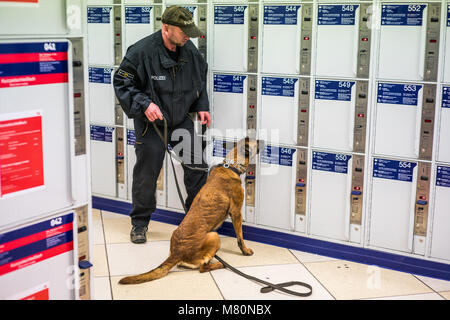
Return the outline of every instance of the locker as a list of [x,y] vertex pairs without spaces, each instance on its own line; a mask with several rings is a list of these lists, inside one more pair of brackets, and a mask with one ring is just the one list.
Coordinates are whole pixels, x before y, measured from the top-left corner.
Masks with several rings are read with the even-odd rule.
[[299,96],[299,78],[262,77],[261,84],[261,93],[260,122],[259,137],[266,141],[273,144],[294,145],[297,143],[297,127]]
[[437,69],[438,65],[441,3],[389,4],[383,3],[381,6],[381,22],[379,46],[379,54],[378,77],[385,79],[395,79],[417,81],[436,81],[437,77]]
[[214,136],[218,136],[230,138],[241,138],[245,136],[247,127],[247,114],[246,109],[249,102],[248,93],[248,82],[249,78],[247,75],[229,74],[214,74],[213,79],[214,83],[212,101],[213,110],[212,115],[212,120],[214,131]]
[[449,234],[450,236],[450,216],[448,208],[450,207],[450,167],[446,166],[438,165],[436,170],[435,193],[435,198],[433,223],[431,245],[431,257],[450,260],[450,249],[449,245],[450,241]]
[[450,162],[450,147],[448,141],[448,137],[450,137],[450,86],[442,86],[442,93],[441,100],[439,132],[438,145],[438,161]]
[[413,162],[374,158],[373,163],[371,202],[370,207],[370,223],[369,244],[373,246],[423,255],[425,251],[428,216],[429,180],[431,171],[430,164]]
[[359,88],[354,81],[320,80],[315,80],[315,87],[314,113],[313,132],[313,146],[321,148],[325,148],[344,151],[352,151],[354,147],[354,134],[356,102],[356,93]]
[[309,76],[310,70],[311,40],[312,22],[312,4],[306,4],[302,5],[264,5],[263,11],[262,64],[262,71],[269,73],[304,74]]
[[369,24],[371,13],[371,4],[367,3],[359,4],[319,4],[317,20],[316,75],[321,76],[328,76],[351,77],[368,78],[369,74],[370,57],[371,29]]
[[114,65],[115,61],[114,42],[115,38],[114,29],[114,12],[113,7],[109,6],[99,7],[95,7],[87,6],[87,21],[88,43],[88,56],[89,64],[102,65]]
[[261,154],[260,150],[260,160],[258,180],[259,198],[257,208],[257,224],[281,229],[294,230],[296,226],[295,219],[295,197],[296,175],[297,149],[293,148],[269,145],[267,145]]
[[116,167],[116,135],[115,128],[96,125],[91,125],[90,128],[91,152],[92,190],[93,193],[112,197],[116,197],[116,178],[117,174]]
[[313,235],[345,241],[351,241],[359,243],[361,240],[361,220],[362,208],[363,176],[364,158],[360,156],[313,151],[312,156],[311,191],[311,211],[310,233]]
[[116,121],[115,104],[115,97],[114,88],[112,85],[113,68],[107,68],[89,67],[89,89],[90,119],[90,123],[98,123],[110,125],[114,125]]
[[0,216],[0,225],[5,226],[37,218],[46,213],[60,211],[73,205],[79,199],[74,199],[76,185],[75,178],[76,162],[75,158],[73,105],[70,98],[74,95],[73,89],[72,47],[70,41],[61,39],[52,41],[48,40],[34,39],[30,40],[0,42],[0,99],[1,103],[0,120],[0,150],[2,164],[0,170],[0,211],[4,213],[10,212],[15,214],[4,214]]
[[447,83],[450,83],[450,4],[447,4],[446,26],[446,28],[445,39],[446,43],[444,56],[443,81]]
[[131,45],[145,37],[151,35],[155,30],[155,15],[157,15],[156,11],[158,11],[157,7],[153,6],[125,6],[124,11],[125,33],[124,31],[125,53],[128,48]]
[[376,118],[375,131],[375,153],[378,154],[390,155],[431,160],[432,152],[435,104],[436,94],[436,85],[430,85],[404,84],[392,83],[378,83],[377,90]]
[[256,72],[258,64],[257,58],[258,40],[258,4],[251,4],[247,5],[213,5],[214,12],[212,61],[213,69],[218,70],[241,72]]

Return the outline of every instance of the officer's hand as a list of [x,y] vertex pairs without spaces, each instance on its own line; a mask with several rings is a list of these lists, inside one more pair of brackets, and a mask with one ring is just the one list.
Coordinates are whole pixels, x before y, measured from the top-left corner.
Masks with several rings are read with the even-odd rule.
[[210,113],[206,111],[202,111],[198,112],[198,115],[202,124],[202,125],[207,124],[207,128],[208,127],[210,126],[211,120]]
[[157,119],[163,120],[163,116],[160,110],[160,109],[155,103],[151,102],[147,109],[146,108],[145,114],[149,121],[152,122],[156,120]]

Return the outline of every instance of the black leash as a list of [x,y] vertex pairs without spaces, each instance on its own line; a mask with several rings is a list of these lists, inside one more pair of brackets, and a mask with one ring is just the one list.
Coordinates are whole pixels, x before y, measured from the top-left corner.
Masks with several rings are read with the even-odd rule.
[[[268,293],[277,290],[293,295],[301,297],[309,297],[312,293],[312,288],[309,284],[297,281],[294,281],[277,284],[273,284],[268,282],[246,274],[233,267],[216,255],[213,257],[218,260],[224,267],[229,269],[239,275],[249,280],[261,283],[267,286],[260,289],[260,293]],[[163,118],[164,122],[164,137],[153,121],[152,123],[156,132],[163,142],[166,150],[170,158],[174,176],[178,193],[178,195],[183,206],[184,211],[187,215],[188,212],[181,191],[177,177],[172,157],[172,153],[168,146],[167,139],[167,123],[165,118]],[[309,292],[303,293],[290,290],[284,288],[295,285],[298,285],[309,289]],[[192,168],[186,165],[181,161],[182,164],[191,169],[199,169],[203,171],[203,168]]]

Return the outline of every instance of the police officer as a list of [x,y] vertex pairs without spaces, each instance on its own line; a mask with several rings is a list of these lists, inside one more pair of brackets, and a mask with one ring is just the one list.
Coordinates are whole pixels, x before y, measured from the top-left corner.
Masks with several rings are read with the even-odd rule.
[[131,224],[130,240],[134,243],[145,243],[150,218],[156,207],[156,183],[161,170],[165,154],[165,145],[155,129],[154,124],[162,134],[166,122],[168,143],[174,148],[182,144],[179,154],[188,166],[183,165],[185,186],[187,192],[186,207],[189,208],[194,198],[206,181],[207,171],[193,169],[198,168],[207,168],[201,148],[202,140],[194,133],[194,124],[188,113],[197,113],[202,124],[210,125],[209,102],[206,90],[207,64],[195,46],[189,39],[203,35],[193,21],[192,14],[185,8],[178,6],[171,6],[165,10],[162,16],[162,29],[130,46],[119,68],[114,75],[114,86],[116,95],[126,115],[134,120],[136,143],[135,147],[136,161],[133,172]]

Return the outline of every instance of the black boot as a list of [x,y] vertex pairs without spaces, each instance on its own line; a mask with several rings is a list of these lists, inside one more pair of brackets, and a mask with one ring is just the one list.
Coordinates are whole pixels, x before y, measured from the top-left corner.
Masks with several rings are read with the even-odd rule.
[[146,235],[148,228],[149,227],[141,226],[133,226],[131,231],[130,234],[130,238],[132,243],[138,244],[145,243],[146,241]]

